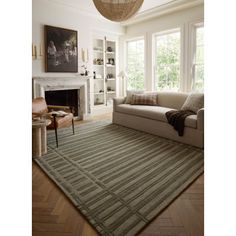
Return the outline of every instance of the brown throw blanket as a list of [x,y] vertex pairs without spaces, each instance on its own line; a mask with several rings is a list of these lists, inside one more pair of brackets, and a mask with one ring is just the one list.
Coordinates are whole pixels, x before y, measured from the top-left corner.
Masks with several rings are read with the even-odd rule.
[[182,110],[176,111],[177,110],[173,110],[166,112],[166,114],[165,114],[169,124],[173,126],[176,131],[177,131],[179,136],[183,136],[184,130],[184,125],[186,117],[191,115],[195,114],[194,112],[187,110]]

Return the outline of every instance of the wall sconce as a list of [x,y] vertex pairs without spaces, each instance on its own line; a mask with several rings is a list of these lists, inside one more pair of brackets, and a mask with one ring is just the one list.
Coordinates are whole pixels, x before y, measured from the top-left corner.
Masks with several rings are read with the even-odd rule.
[[81,56],[82,62],[87,63],[88,63],[89,59],[88,49],[85,49],[81,48]]
[[83,63],[83,65],[81,67],[83,68],[83,72],[79,74],[83,76],[85,76],[83,75],[88,76],[89,71],[87,69],[87,64],[89,60],[89,58],[88,49],[81,48],[81,60]]
[[42,44],[39,44],[39,49],[36,44],[32,44],[32,58],[33,60],[40,59],[43,55],[43,53]]

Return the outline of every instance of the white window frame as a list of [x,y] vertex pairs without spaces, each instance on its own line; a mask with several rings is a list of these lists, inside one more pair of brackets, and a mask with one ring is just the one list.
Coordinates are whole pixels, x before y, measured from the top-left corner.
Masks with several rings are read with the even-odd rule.
[[195,86],[195,65],[196,47],[196,32],[197,28],[199,28],[204,27],[204,23],[203,21],[199,21],[190,24],[190,66],[189,64],[190,71],[189,76],[190,74],[190,80],[188,86],[188,90],[191,91],[195,91],[194,84]]
[[[137,41],[139,40],[143,40],[144,42],[144,90],[146,90],[146,82],[147,84],[146,79],[146,38],[143,34],[142,36],[140,36],[129,38],[125,40],[125,62],[124,67],[126,72],[128,72],[128,43],[131,42]],[[126,89],[127,87],[127,81],[126,83]]]
[[156,38],[157,36],[161,36],[178,32],[180,33],[180,63],[180,72],[179,87],[178,91],[182,91],[183,89],[183,67],[184,47],[183,43],[184,27],[182,26],[178,26],[180,27],[177,27],[163,31],[153,33],[152,36],[152,69],[153,67],[152,74],[152,90],[155,91],[157,79],[156,76],[157,76],[155,72],[156,72],[156,66],[157,68],[156,59],[156,54],[155,54],[157,50],[156,45]]

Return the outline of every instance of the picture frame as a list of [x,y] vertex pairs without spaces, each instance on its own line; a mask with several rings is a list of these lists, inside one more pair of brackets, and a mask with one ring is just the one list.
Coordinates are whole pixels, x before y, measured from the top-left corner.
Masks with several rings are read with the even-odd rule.
[[77,31],[53,26],[46,25],[44,26],[45,42],[45,72],[73,72],[78,73],[78,38]]

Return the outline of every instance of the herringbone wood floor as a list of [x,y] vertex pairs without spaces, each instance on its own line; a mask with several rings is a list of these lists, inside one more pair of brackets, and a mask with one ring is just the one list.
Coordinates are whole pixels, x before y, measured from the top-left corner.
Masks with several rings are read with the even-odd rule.
[[[98,235],[82,215],[72,204],[63,193],[34,162],[32,168],[32,222],[33,236],[93,236]],[[140,236],[204,236],[204,177],[202,175],[171,204],[149,225],[138,235]],[[104,118],[104,116],[98,117],[96,119]]]

